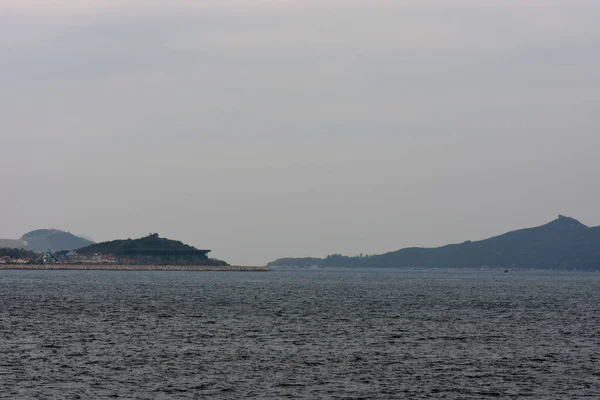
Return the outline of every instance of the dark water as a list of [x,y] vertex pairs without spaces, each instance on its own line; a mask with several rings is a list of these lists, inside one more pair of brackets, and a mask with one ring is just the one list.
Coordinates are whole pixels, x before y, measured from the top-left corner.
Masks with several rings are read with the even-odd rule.
[[117,398],[158,399],[212,398],[221,399],[254,398],[436,398],[459,399],[505,398],[565,399],[600,398],[600,274],[574,274],[471,272],[296,272],[249,273],[187,272],[0,271],[0,399],[70,399]]

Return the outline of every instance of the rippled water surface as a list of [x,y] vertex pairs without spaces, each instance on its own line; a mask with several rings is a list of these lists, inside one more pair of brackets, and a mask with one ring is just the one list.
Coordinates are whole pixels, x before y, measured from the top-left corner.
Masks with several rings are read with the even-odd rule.
[[457,399],[508,398],[563,399],[600,398],[600,274],[579,274],[471,272],[298,271],[294,272],[119,272],[97,271],[0,271],[0,399],[78,399],[113,398],[160,399],[210,398],[223,399],[253,398],[438,398]]

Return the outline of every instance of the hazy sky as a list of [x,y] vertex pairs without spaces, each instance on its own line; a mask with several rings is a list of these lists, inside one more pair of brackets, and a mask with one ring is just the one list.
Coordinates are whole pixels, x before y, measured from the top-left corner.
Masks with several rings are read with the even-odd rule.
[[140,236],[153,232],[213,251],[212,255],[232,263],[263,263],[282,256],[379,253],[407,246],[429,246],[480,239],[521,227],[543,224],[562,212],[590,225],[600,225],[600,1],[536,0],[280,1],[0,0],[0,210],[0,238],[16,238],[35,228],[56,228],[90,236],[97,241]]

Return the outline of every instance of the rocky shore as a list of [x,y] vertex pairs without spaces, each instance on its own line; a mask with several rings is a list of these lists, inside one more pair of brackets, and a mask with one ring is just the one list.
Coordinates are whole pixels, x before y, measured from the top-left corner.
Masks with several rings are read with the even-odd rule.
[[265,266],[229,266],[175,265],[126,265],[104,264],[44,264],[40,265],[36,264],[0,264],[0,270],[56,270],[103,270],[126,271],[249,271],[264,272],[272,270]]

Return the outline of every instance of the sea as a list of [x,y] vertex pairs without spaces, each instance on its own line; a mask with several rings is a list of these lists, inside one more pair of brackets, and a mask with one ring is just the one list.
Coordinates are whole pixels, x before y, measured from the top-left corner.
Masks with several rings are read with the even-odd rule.
[[487,271],[431,270],[427,271],[385,270],[277,270],[270,272],[77,271],[28,271],[0,270],[0,399],[9,399],[373,399],[600,399],[600,274],[523,271]]

